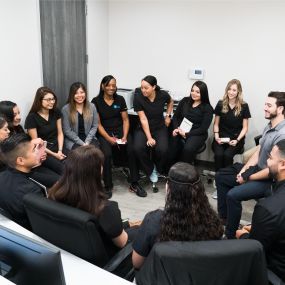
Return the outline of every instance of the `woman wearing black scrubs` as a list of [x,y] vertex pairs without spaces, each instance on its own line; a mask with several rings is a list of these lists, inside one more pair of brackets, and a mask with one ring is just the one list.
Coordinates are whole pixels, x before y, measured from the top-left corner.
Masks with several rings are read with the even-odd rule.
[[[174,126],[171,148],[172,158],[172,162],[181,161],[191,163],[194,161],[197,151],[203,147],[208,136],[208,130],[212,120],[213,114],[213,109],[209,101],[208,90],[207,85],[201,81],[196,81],[192,86],[190,96],[185,97],[180,101],[173,117],[173,128]],[[179,127],[184,118],[188,119],[192,124],[190,131],[186,132]]]
[[[234,78],[233,80],[229,81],[226,87],[223,99],[218,102],[215,109],[214,134],[214,139],[212,147],[214,152],[215,162],[215,170],[217,171],[221,168],[226,167],[233,164],[233,157],[242,150],[245,142],[245,136],[248,130],[248,120],[251,116],[249,109],[248,104],[243,101],[242,87],[240,81]],[[228,138],[227,142],[221,139],[224,138]]]
[[105,186],[105,191],[111,198],[113,186],[112,177],[112,163],[113,153],[116,152],[126,151],[130,174],[131,185],[129,190],[135,193],[140,197],[144,197],[148,195],[138,182],[140,177],[138,168],[133,150],[133,145],[131,136],[129,134],[129,122],[126,103],[124,98],[116,93],[117,89],[116,80],[112,75],[107,75],[101,80],[99,95],[91,100],[95,105],[99,115],[98,128],[98,138],[100,143],[100,147],[103,152],[105,157],[103,171],[103,178]]
[[[135,152],[145,173],[150,177],[151,182],[156,183],[158,179],[157,175],[157,171],[160,173],[165,173],[166,169],[168,146],[168,129],[167,129],[171,122],[171,116],[173,108],[173,101],[170,96],[166,91],[161,90],[157,83],[157,79],[153,76],[149,75],[141,80],[141,92],[135,93],[134,104],[134,111],[136,111],[140,120],[140,124],[135,132],[134,139],[134,144]],[[167,104],[166,114],[164,117],[164,109]],[[149,149],[152,148],[152,157],[151,159]],[[158,191],[157,187],[153,187],[154,192]]]
[[29,113],[25,121],[25,128],[28,132],[32,139],[38,138],[39,137],[47,142],[47,159],[41,164],[51,169],[60,175],[63,173],[63,164],[60,162],[66,158],[65,154],[65,150],[63,149],[64,137],[62,129],[61,111],[56,108],[57,98],[55,94],[52,90],[47,87],[40,87],[37,91],[34,100],[33,104]]

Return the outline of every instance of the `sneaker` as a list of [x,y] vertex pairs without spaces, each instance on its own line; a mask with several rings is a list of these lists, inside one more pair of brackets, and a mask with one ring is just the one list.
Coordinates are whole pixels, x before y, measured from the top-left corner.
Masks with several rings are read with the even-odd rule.
[[215,191],[212,195],[213,200],[214,199],[217,199],[218,198],[217,193],[217,191]]
[[153,171],[149,177],[151,182],[154,183],[158,182],[158,176],[157,171],[155,165]]
[[153,183],[152,188],[153,193],[157,193],[159,190],[155,183]]
[[137,196],[141,197],[145,197],[147,196],[147,192],[143,189],[139,183],[135,182],[134,184],[133,182],[130,186],[129,191],[135,193],[136,193]]

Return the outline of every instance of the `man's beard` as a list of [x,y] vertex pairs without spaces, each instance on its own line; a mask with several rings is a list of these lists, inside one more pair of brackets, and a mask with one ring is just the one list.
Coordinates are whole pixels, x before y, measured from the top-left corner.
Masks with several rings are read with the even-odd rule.
[[273,169],[269,168],[269,178],[273,179],[273,180],[277,181],[277,179],[278,173],[271,170]]
[[277,117],[277,112],[273,113],[272,113],[267,117],[265,118],[271,120]]

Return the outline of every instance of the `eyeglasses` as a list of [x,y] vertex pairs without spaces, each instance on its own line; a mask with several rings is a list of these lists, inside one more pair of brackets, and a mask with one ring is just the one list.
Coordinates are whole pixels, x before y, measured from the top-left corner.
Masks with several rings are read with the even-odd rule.
[[55,98],[44,98],[41,100],[44,100],[48,102],[55,102]]

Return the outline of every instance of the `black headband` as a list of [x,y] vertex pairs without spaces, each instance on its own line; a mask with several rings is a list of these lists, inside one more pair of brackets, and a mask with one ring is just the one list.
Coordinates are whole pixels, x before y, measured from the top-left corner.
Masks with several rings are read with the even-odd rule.
[[181,182],[173,179],[169,177],[168,176],[168,180],[174,183],[184,185],[189,185],[193,186],[197,184],[201,181],[200,177],[198,177],[198,179],[196,181],[192,182]]

